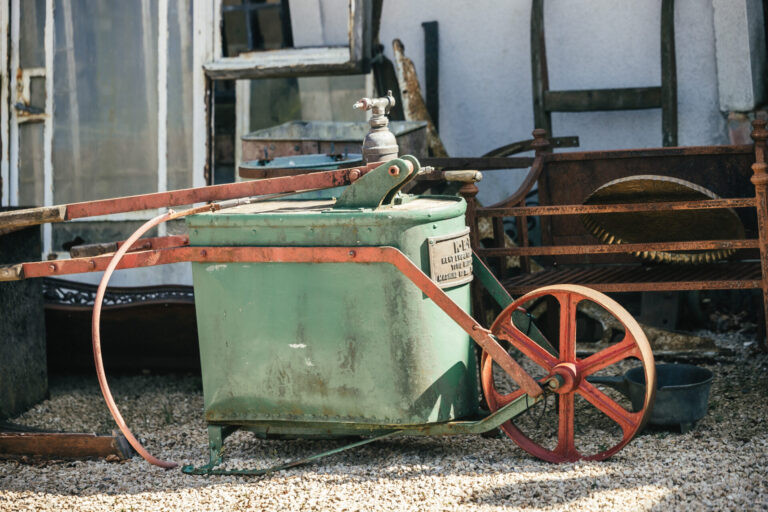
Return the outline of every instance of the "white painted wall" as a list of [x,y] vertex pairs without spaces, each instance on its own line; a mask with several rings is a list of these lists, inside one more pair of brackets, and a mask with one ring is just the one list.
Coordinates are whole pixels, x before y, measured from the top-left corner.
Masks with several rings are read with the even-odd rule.
[[715,23],[716,50],[720,107],[723,111],[748,111],[765,100],[766,92],[765,76],[768,71],[766,61],[765,26],[763,18],[763,6],[761,0],[713,0]]
[[[391,60],[391,40],[399,37],[405,45],[406,53],[414,62],[423,87],[424,67],[422,21],[439,21],[440,134],[451,156],[477,156],[506,143],[529,138],[533,127],[530,54],[530,0],[420,0],[385,0],[380,37]],[[660,1],[604,0],[546,0],[545,5],[546,42],[551,89],[567,89],[651,86],[660,84]],[[725,118],[719,109],[712,2],[704,0],[677,0],[675,7],[678,96],[679,145],[727,144]],[[633,111],[553,114],[553,131],[556,136],[579,135],[582,150],[655,147],[662,145],[660,109]],[[485,205],[506,197],[516,189],[525,171],[485,172],[479,197]]]

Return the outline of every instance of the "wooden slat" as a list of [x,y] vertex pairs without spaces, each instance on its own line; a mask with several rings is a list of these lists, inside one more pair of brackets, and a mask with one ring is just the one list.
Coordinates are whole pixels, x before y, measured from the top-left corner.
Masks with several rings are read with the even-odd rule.
[[564,283],[584,285],[602,292],[650,291],[699,290],[735,289],[761,289],[761,271],[759,262],[727,262],[716,264],[694,266],[670,265],[649,267],[640,265],[626,266],[582,267],[541,271],[531,274],[523,274],[504,281],[505,288],[515,296],[519,295],[543,286]]
[[304,76],[346,75],[360,73],[364,71],[361,63],[352,60],[348,46],[333,46],[333,47],[299,48],[258,51],[243,53],[236,57],[230,57],[206,63],[203,67],[207,77],[218,80],[277,78]]
[[661,17],[661,97],[662,119],[662,138],[663,146],[678,146],[677,96],[676,59],[674,21],[674,0],[662,0]]
[[[506,248],[498,247],[499,241],[496,238],[497,248],[480,248],[476,251],[481,257],[518,256],[539,256],[570,255],[599,254],[616,254],[642,252],[675,251],[720,250],[755,249],[760,247],[758,239],[736,240],[720,240],[673,242],[632,243],[612,245],[598,244],[593,245],[510,247]],[[500,218],[496,217],[493,222],[495,227]]]
[[545,41],[544,18],[544,5],[543,0],[533,0],[531,10],[530,36],[531,40],[532,92],[533,97],[534,127],[545,129],[552,136],[551,115],[544,107],[544,94],[549,88]]
[[7,433],[0,432],[0,458],[27,456],[50,458],[105,458],[112,455],[122,460],[130,457],[132,452],[126,440],[120,435],[112,436],[78,433],[11,432]]
[[640,87],[632,88],[553,91],[544,92],[544,108],[549,112],[574,112],[641,109],[660,108],[662,104],[662,98],[661,87]]
[[729,198],[727,199],[720,199],[685,201],[650,203],[634,203],[591,205],[562,205],[497,208],[493,207],[477,209],[477,215],[481,217],[520,216],[541,216],[597,214],[657,211],[700,210],[730,208],[752,208],[756,206],[755,198]]
[[427,110],[437,131],[439,132],[439,51],[438,21],[422,22],[424,32],[425,72],[425,98]]
[[48,206],[46,207],[37,207],[33,208],[7,211],[2,212],[2,223],[0,223],[0,235],[12,232],[25,227],[30,226],[53,222],[63,222],[66,218],[66,206]]
[[438,167],[446,169],[468,170],[486,170],[516,168],[525,168],[530,167],[533,163],[534,159],[530,157],[432,157],[419,159],[421,166],[429,166]]

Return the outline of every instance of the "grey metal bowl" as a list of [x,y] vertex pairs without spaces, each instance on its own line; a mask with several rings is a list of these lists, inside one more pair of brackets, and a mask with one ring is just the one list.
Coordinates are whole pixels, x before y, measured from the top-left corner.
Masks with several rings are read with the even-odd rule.
[[[656,364],[657,391],[649,421],[651,425],[668,426],[679,426],[681,433],[689,431],[697,421],[706,415],[711,385],[714,374],[707,369],[687,364]],[[588,381],[595,384],[605,384],[617,390],[629,398],[634,410],[639,410],[643,404],[645,392],[645,378],[642,366],[626,371],[622,377],[588,377]]]

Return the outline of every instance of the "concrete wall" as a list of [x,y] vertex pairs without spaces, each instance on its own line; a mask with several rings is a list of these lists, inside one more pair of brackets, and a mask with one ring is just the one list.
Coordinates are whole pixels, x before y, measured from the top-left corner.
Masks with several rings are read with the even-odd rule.
[[[439,21],[440,135],[452,156],[476,156],[509,142],[529,138],[533,125],[530,54],[530,0],[476,0],[472,3],[461,0],[385,0],[382,18],[381,39],[392,59],[391,40],[399,37],[416,66],[423,87],[424,66],[422,21]],[[602,0],[546,0],[545,5],[546,42],[551,89],[573,89],[646,86],[660,84],[660,1]],[[676,0],[675,11],[678,93],[679,145],[727,144],[725,118],[719,109],[713,12],[712,2],[703,0]],[[553,130],[556,136],[579,135],[582,149],[610,149],[661,146],[661,110],[553,114]],[[514,192],[525,171],[486,171],[479,198],[485,205],[501,199]]]

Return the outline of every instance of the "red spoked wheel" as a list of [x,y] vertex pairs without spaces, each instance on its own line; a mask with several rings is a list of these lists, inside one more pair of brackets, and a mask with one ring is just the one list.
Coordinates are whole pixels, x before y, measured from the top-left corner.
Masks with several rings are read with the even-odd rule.
[[[603,460],[618,452],[640,431],[649,417],[655,393],[656,381],[654,358],[647,339],[639,325],[625,309],[606,295],[582,286],[572,285],[556,285],[538,289],[525,295],[506,308],[493,323],[491,330],[498,339],[506,341],[526,357],[524,368],[543,382],[555,379],[560,382],[551,412],[552,426],[547,444],[538,439],[539,425],[526,429],[521,416],[502,425],[501,429],[519,446],[532,455],[549,462],[570,462],[578,460]],[[582,359],[577,357],[577,305],[583,301],[591,301],[609,313],[622,323],[625,329],[623,339]],[[554,298],[548,303],[559,305],[558,342],[554,351],[545,349],[514,324],[512,315],[528,304],[548,296]],[[623,370],[628,360],[638,359],[643,366],[646,384],[644,398],[640,407],[625,406],[620,394],[607,389],[603,391],[586,379],[592,375],[609,373],[613,370]],[[481,384],[489,407],[492,412],[523,395],[523,390],[499,391],[494,375],[494,365],[489,355],[483,352],[481,363]],[[608,422],[615,431],[607,446],[605,440],[587,443],[586,450],[576,446],[576,415],[590,408],[584,414],[587,418],[587,429],[600,422]],[[547,402],[540,402],[529,411],[533,415],[536,409]],[[613,377],[617,383],[620,377]]]

